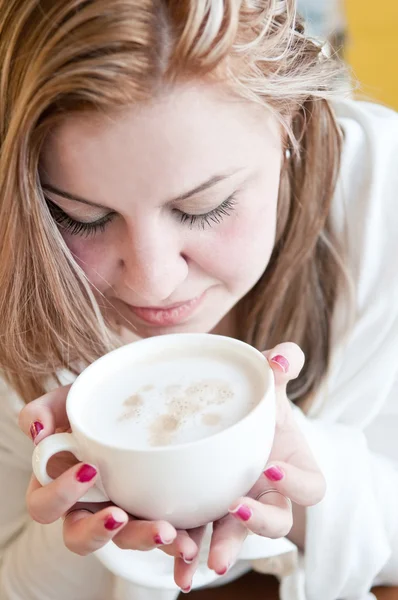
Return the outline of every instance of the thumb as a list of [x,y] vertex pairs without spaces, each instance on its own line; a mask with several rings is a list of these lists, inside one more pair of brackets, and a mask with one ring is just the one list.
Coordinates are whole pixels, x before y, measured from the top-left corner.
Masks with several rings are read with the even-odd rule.
[[68,386],[60,387],[29,403],[23,408],[19,414],[19,426],[27,436],[33,438],[35,444],[54,432],[58,429],[66,430],[69,426],[66,410],[66,399],[71,385]]
[[289,342],[285,342],[278,345],[264,353],[274,374],[277,393],[285,392],[288,382],[298,377],[303,367],[305,361],[305,357],[303,352],[297,344]]

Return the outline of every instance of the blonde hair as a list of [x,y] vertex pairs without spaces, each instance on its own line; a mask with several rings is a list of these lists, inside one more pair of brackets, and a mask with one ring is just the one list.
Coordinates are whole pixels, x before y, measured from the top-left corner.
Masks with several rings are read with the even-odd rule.
[[0,131],[1,147],[0,170],[0,365],[6,378],[27,402],[41,394],[62,368],[75,372],[118,344],[85,275],[72,257],[48,211],[39,180],[39,161],[42,144],[52,126],[71,111],[108,110],[149,99],[177,80],[202,77],[222,80],[235,92],[272,110],[285,128],[291,155],[282,168],[279,198],[277,241],[269,264],[259,283],[238,305],[240,337],[261,350],[288,339],[299,343],[307,355],[306,367],[289,391],[296,400],[305,400],[316,390],[329,364],[331,319],[342,272],[339,249],[330,224],[329,211],[339,167],[341,138],[329,101],[341,73],[341,66],[325,55],[320,44],[306,36],[293,0],[38,0],[0,0]]

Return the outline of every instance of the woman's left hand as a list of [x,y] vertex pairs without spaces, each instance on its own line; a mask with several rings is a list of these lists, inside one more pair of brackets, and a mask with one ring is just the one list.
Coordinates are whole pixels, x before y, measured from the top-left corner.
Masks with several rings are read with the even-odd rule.
[[[287,536],[293,525],[292,503],[304,507],[311,506],[321,501],[325,493],[326,487],[324,478],[303,435],[296,424],[286,392],[287,383],[298,376],[304,364],[304,355],[298,346],[292,343],[283,343],[264,353],[275,375],[277,409],[275,437],[271,454],[267,467],[247,496],[239,498],[230,508],[229,514],[213,524],[213,532],[208,561],[208,567],[220,575],[224,575],[237,559],[242,545],[249,532],[269,538],[279,538]],[[198,561],[197,557],[190,565],[180,559],[175,560],[175,580],[182,589],[189,591]],[[199,531],[193,532],[196,544],[200,544]]]

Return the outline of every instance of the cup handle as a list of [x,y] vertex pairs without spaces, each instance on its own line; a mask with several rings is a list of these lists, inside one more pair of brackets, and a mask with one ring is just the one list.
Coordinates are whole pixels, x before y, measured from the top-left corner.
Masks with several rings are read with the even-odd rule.
[[[36,447],[33,453],[32,460],[32,466],[34,474],[41,485],[44,486],[54,481],[47,473],[47,464],[51,457],[57,453],[65,451],[70,452],[79,460],[81,460],[79,456],[80,453],[73,434],[69,433],[58,433],[49,436],[40,442]],[[81,502],[108,502],[109,498],[97,487],[93,487],[88,490],[85,495],[78,500]]]

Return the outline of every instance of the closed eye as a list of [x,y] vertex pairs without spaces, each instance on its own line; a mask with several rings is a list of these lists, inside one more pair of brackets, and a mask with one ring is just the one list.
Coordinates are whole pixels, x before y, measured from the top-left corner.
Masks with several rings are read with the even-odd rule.
[[224,218],[230,216],[234,209],[236,204],[235,193],[230,196],[217,207],[207,213],[196,215],[183,212],[178,209],[173,209],[178,215],[181,223],[186,224],[191,228],[198,226],[203,229],[219,224],[223,221]]
[[56,204],[46,197],[46,201],[51,215],[54,220],[60,227],[62,229],[73,235],[80,235],[88,237],[95,234],[99,231],[104,232],[108,223],[112,221],[116,213],[109,213],[101,218],[91,222],[83,222],[72,218],[68,215]]
[[[95,235],[98,231],[104,232],[107,226],[115,217],[117,213],[111,212],[97,220],[90,222],[83,222],[72,218],[66,213],[55,203],[46,196],[46,202],[52,217],[59,227],[72,235],[79,235],[87,237]],[[178,217],[181,223],[188,226],[191,229],[196,226],[203,230],[207,227],[211,227],[221,223],[225,217],[230,216],[234,209],[236,204],[235,192],[214,209],[205,213],[196,215],[184,212],[174,207],[173,211]]]

